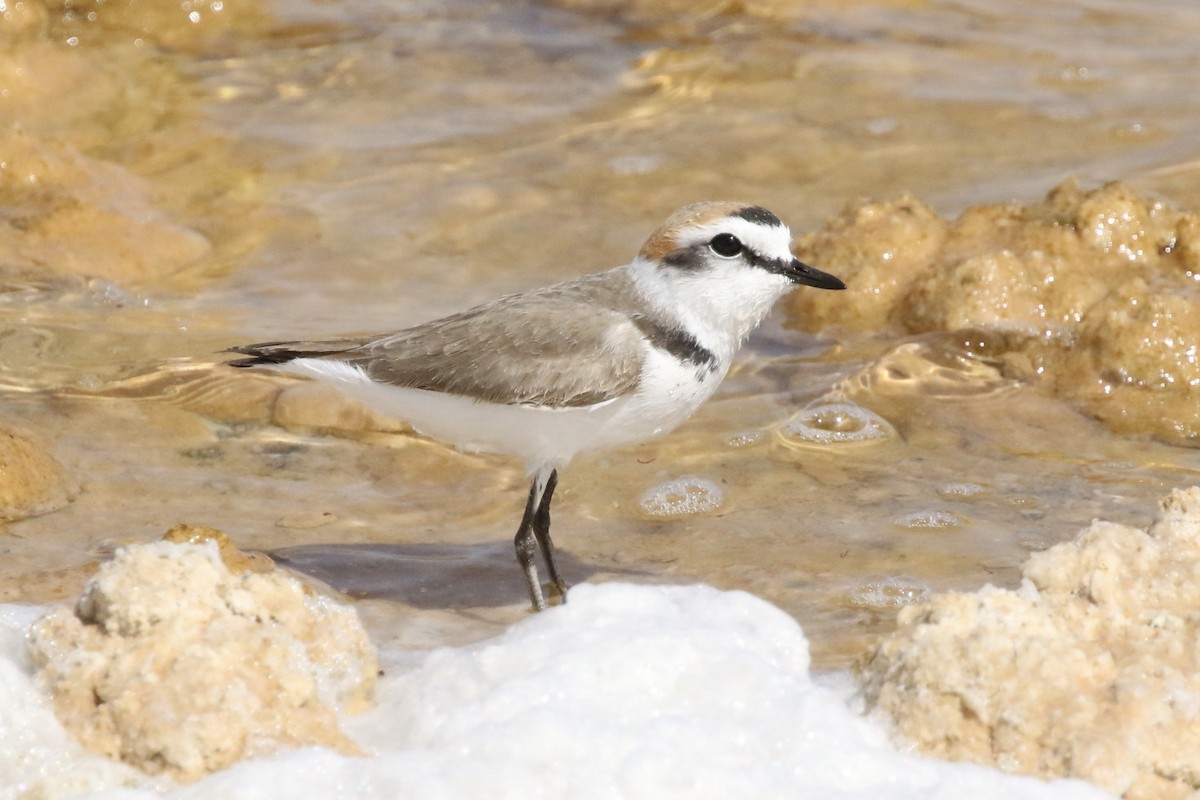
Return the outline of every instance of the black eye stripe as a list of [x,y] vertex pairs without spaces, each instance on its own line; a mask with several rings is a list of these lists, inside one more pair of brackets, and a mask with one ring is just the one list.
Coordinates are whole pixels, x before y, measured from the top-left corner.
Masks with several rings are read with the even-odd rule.
[[[787,258],[781,259],[764,256],[733,234],[723,232],[715,235],[710,239],[679,247],[662,257],[662,265],[684,271],[701,271],[711,267],[714,255],[725,260],[739,258],[749,265],[774,273],[779,273],[785,270],[793,259]],[[725,247],[726,236],[728,240],[727,255],[720,252],[718,248]],[[735,242],[737,246],[736,253],[733,248]]]
[[[710,243],[697,243],[697,244],[675,250],[662,259],[663,265],[686,271],[700,271],[709,267],[714,251]],[[752,249],[743,244],[740,251],[737,255],[753,266],[776,272],[778,268],[776,259],[769,259],[762,256]]]

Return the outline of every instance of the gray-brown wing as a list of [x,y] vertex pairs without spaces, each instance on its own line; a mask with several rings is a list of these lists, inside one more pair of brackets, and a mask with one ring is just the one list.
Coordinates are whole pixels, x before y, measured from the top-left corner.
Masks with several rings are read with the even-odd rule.
[[581,407],[618,397],[634,389],[640,373],[644,352],[641,335],[626,315],[581,300],[566,303],[562,297],[552,300],[535,293],[508,298],[371,341],[355,349],[333,356],[361,367],[375,380],[396,385],[451,393],[497,403],[524,403],[558,407]]

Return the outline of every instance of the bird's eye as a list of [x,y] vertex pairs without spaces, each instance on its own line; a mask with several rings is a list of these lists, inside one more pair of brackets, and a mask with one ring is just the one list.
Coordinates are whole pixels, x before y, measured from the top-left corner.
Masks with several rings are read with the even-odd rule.
[[743,252],[743,243],[736,237],[727,233],[722,233],[715,236],[709,243],[710,249],[717,255],[724,258],[732,258],[737,256]]

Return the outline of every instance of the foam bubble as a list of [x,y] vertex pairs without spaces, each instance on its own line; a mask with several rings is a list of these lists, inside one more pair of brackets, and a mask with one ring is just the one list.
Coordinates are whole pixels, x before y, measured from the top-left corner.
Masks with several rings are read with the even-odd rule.
[[865,443],[889,438],[895,435],[895,430],[890,423],[872,411],[853,403],[843,401],[817,404],[804,409],[784,425],[780,432],[785,442],[795,445],[820,446]]
[[655,518],[677,517],[708,513],[718,510],[724,504],[724,494],[722,488],[712,481],[694,476],[683,476],[663,483],[648,489],[639,499],[639,506],[644,513]]
[[909,528],[936,529],[955,527],[961,524],[961,520],[951,512],[940,510],[923,510],[903,515],[894,519],[896,525]]
[[763,443],[766,437],[766,432],[758,429],[746,429],[730,435],[725,440],[726,447],[735,448],[741,448],[754,446]]
[[953,482],[942,485],[938,489],[938,494],[944,498],[949,499],[963,499],[975,497],[986,493],[987,489],[983,486],[979,484],[970,482]]
[[902,576],[889,576],[881,578],[869,578],[862,581],[849,592],[850,602],[856,606],[880,610],[893,610],[925,601],[930,595],[932,590],[928,585],[920,581]]

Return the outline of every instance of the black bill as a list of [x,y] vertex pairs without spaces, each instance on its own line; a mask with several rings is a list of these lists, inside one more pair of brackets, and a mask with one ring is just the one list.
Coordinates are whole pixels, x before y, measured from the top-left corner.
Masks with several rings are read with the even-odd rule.
[[776,271],[788,278],[795,283],[811,286],[822,289],[841,290],[846,288],[843,281],[831,274],[821,271],[794,258],[790,263],[779,261]]

